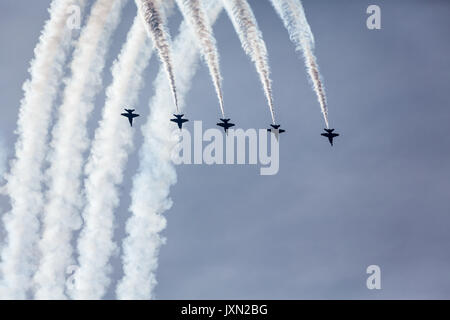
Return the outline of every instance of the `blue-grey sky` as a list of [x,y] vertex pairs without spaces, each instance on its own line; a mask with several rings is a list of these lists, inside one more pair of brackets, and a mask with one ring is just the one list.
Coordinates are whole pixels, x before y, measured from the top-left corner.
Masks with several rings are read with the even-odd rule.
[[[305,299],[450,298],[450,137],[448,133],[450,68],[448,31],[450,27],[450,5],[449,1],[303,0],[304,6],[316,40],[316,53],[327,91],[331,126],[341,134],[332,149],[320,134],[324,125],[317,100],[309,84],[302,59],[295,52],[287,33],[268,0],[250,0],[269,51],[277,119],[287,131],[281,138],[280,172],[274,176],[259,176],[259,166],[177,166],[178,182],[172,189],[173,208],[165,213],[169,224],[164,232],[168,242],[161,248],[155,295],[161,299]],[[49,1],[2,0],[0,4],[0,87],[1,103],[0,134],[10,158],[14,153],[15,129],[22,89],[35,45],[47,16]],[[223,11],[214,29],[220,51],[227,114],[241,128],[264,128],[271,122],[267,105],[254,67],[243,51],[229,19]],[[207,68],[202,64],[192,83],[185,110],[190,120],[201,120],[212,127],[217,121],[217,101]],[[122,201],[117,213],[117,241],[123,236],[128,210],[131,179],[138,165],[137,152],[132,155],[127,168],[128,176],[121,187]],[[104,88],[111,80],[109,66],[118,53],[136,12],[134,4],[130,0],[108,56],[108,66],[104,74]],[[154,56],[146,74],[146,83],[136,108],[142,116],[148,115],[148,102],[153,93],[153,80],[159,70],[159,62]],[[382,15],[382,30],[366,29],[366,9],[371,4],[379,4]],[[381,267],[381,290],[367,290],[366,285],[366,267],[373,264]],[[104,97],[104,91],[98,96],[96,112],[89,124],[90,134],[94,132]],[[176,35],[181,17],[178,11],[170,20],[171,34]],[[121,277],[120,259],[114,258],[115,280]],[[1,211],[8,210],[7,197],[0,199]],[[136,146],[141,144],[141,134],[137,131]],[[108,298],[114,298],[112,286]]]

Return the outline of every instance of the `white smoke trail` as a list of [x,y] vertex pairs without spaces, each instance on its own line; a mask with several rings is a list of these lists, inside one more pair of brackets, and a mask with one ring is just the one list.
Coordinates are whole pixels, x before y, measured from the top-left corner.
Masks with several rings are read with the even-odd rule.
[[50,158],[50,167],[47,173],[49,180],[49,189],[46,195],[47,202],[43,223],[43,234],[39,246],[42,255],[39,267],[35,275],[36,289],[36,299],[65,299],[65,274],[68,267],[73,264],[71,240],[73,231],[79,228],[81,223],[78,211],[81,205],[81,198],[80,181],[83,163],[83,155],[89,144],[86,125],[94,105],[94,99],[96,94],[101,87],[101,77],[110,38],[120,19],[120,13],[126,0],[97,0],[93,6],[87,23],[80,36],[71,66],[72,75],[66,85],[63,96],[63,102],[60,108],[58,121],[53,131],[52,152]]
[[244,50],[254,63],[262,84],[270,110],[273,123],[275,124],[274,106],[272,93],[272,89],[270,77],[270,70],[268,58],[267,48],[260,31],[255,17],[251,8],[246,0],[221,0],[224,2],[224,6],[229,16],[238,35]]
[[136,17],[119,56],[115,62],[112,69],[113,81],[107,90],[102,119],[96,132],[86,170],[87,177],[85,181],[86,197],[86,207],[83,212],[84,226],[78,241],[79,267],[75,274],[74,291],[71,296],[75,299],[98,299],[102,298],[110,282],[109,278],[110,270],[109,260],[117,245],[113,242],[114,226],[114,210],[119,204],[118,186],[123,180],[123,172],[130,152],[133,146],[133,131],[126,119],[119,116],[125,105],[131,106],[136,103],[139,91],[143,82],[143,73],[151,57],[153,47],[147,35],[140,17]]
[[[0,182],[1,184],[4,180],[4,175],[6,171],[7,154],[6,150],[6,146],[2,137],[1,135],[0,138]],[[2,189],[0,186],[0,194],[2,194],[1,189]]]
[[222,87],[222,79],[219,61],[219,55],[214,34],[206,13],[200,0],[177,0],[178,5],[188,23],[192,29],[196,37],[197,42],[201,52],[206,62],[210,72],[216,92],[218,96],[222,118],[225,118]]
[[177,91],[171,55],[170,42],[171,42],[170,35],[166,29],[165,22],[166,19],[164,13],[162,0],[135,0],[140,14],[145,23],[146,29],[154,45],[165,68],[169,81],[172,92],[175,105],[178,113],[179,109]]
[[5,229],[7,233],[6,243],[1,256],[1,268],[0,299],[25,299],[29,290],[32,276],[36,266],[35,247],[39,238],[39,216],[42,211],[43,203],[43,192],[41,184],[43,180],[42,169],[47,149],[48,132],[54,101],[62,79],[64,63],[71,44],[72,30],[67,27],[68,9],[76,4],[82,13],[86,0],[54,0],[49,8],[50,18],[46,23],[34,52],[35,56],[31,63],[29,71],[30,75],[23,87],[24,95],[20,106],[17,132],[18,138],[15,148],[15,158],[11,165],[11,170],[7,177],[7,191],[11,200],[12,210],[4,216]]
[[[0,136],[0,195],[4,195],[7,196],[6,187],[6,185],[4,185],[5,179],[5,175],[7,171],[7,150],[6,145],[2,136]],[[0,211],[3,211],[1,207]],[[1,300],[1,295],[0,298]]]
[[325,91],[314,52],[314,38],[306,17],[301,1],[297,0],[270,0],[276,11],[283,21],[284,24],[289,33],[291,41],[293,42],[297,51],[302,51],[305,60],[305,64],[319,102],[326,126],[329,128],[327,101]]
[[[119,283],[116,293],[119,299],[149,299],[153,297],[153,290],[156,284],[155,273],[158,263],[158,255],[160,247],[165,241],[159,233],[166,227],[166,221],[162,213],[171,207],[171,201],[169,197],[170,186],[176,182],[176,173],[171,160],[171,152],[177,143],[172,137],[173,124],[168,121],[170,93],[164,80],[164,72],[160,71],[156,83],[156,94],[150,101],[151,114],[143,130],[144,143],[140,152],[140,164],[138,172],[133,181],[131,210],[132,215],[127,222],[126,227],[127,236],[123,243],[123,264],[124,276]],[[187,25],[183,22],[179,36],[174,43],[174,61],[180,97],[184,97],[190,87],[199,59],[198,48],[192,35]],[[208,0],[207,12],[210,22],[214,23],[222,9],[221,0]]]
[[[4,183],[5,183],[5,174],[7,170],[7,148],[3,138],[1,134],[0,137],[0,196],[7,196],[6,187]],[[4,211],[1,205],[0,207],[0,213],[4,213],[2,212]],[[0,243],[1,241],[1,234],[0,236]],[[1,300],[1,295],[0,298]]]

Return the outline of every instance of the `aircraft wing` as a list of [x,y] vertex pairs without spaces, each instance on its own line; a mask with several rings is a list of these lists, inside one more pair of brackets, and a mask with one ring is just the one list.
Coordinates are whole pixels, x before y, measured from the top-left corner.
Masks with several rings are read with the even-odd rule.
[[141,116],[137,114],[135,114],[130,115],[134,118],[137,117]]
[[321,133],[321,136],[328,137],[328,134],[326,133]]
[[128,117],[129,114],[127,113],[123,113],[120,115],[127,117]]

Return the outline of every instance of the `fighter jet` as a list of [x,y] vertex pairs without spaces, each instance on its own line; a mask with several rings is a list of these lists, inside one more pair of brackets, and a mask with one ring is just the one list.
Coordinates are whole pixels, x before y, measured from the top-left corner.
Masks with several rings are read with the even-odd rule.
[[333,146],[333,139],[338,136],[340,135],[338,133],[334,133],[332,132],[336,129],[325,129],[327,128],[323,129],[328,133],[322,133],[321,135],[328,138],[329,142],[330,142],[331,146]]
[[121,115],[128,118],[129,122],[132,128],[133,124],[133,120],[135,117],[139,117],[139,114],[134,114],[135,109],[125,109],[126,113],[122,113]]
[[278,139],[279,138],[279,134],[280,134],[286,131],[282,129],[280,129],[280,125],[276,125],[272,124],[269,126],[273,127],[266,130],[269,132],[270,132],[274,133],[276,138]]
[[183,114],[179,115],[175,114],[173,115],[177,118],[171,119],[169,120],[176,123],[177,123],[178,126],[181,131],[183,123],[190,121],[187,119],[183,119],[181,118],[185,115]]
[[231,123],[229,123],[230,119],[219,119],[223,122],[221,123],[217,123],[217,125],[223,128],[226,133],[227,133],[229,128],[235,126],[235,124]]

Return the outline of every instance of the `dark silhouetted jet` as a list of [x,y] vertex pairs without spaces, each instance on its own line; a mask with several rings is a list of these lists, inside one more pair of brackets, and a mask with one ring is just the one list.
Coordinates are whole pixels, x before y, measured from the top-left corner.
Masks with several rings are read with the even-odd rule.
[[333,146],[333,139],[338,136],[340,135],[338,133],[334,133],[332,132],[336,129],[323,129],[327,132],[326,133],[322,133],[321,135],[328,138],[329,141],[332,146]]
[[129,122],[132,128],[133,124],[133,120],[135,117],[139,117],[139,114],[134,114],[135,109],[125,109],[126,113],[122,113],[121,115],[128,118]]
[[276,125],[272,124],[269,126],[273,127],[266,130],[269,132],[270,132],[274,133],[276,138],[278,139],[279,135],[280,134],[286,131],[282,129],[280,129],[280,125]]
[[185,115],[184,114],[178,115],[174,114],[174,116],[177,118],[171,119],[169,120],[176,123],[177,123],[178,126],[181,131],[183,123],[190,121],[187,119],[183,119],[181,118]]
[[226,133],[227,133],[229,128],[235,126],[235,124],[231,123],[229,123],[230,119],[219,119],[223,122],[221,123],[217,123],[217,125],[223,128]]

